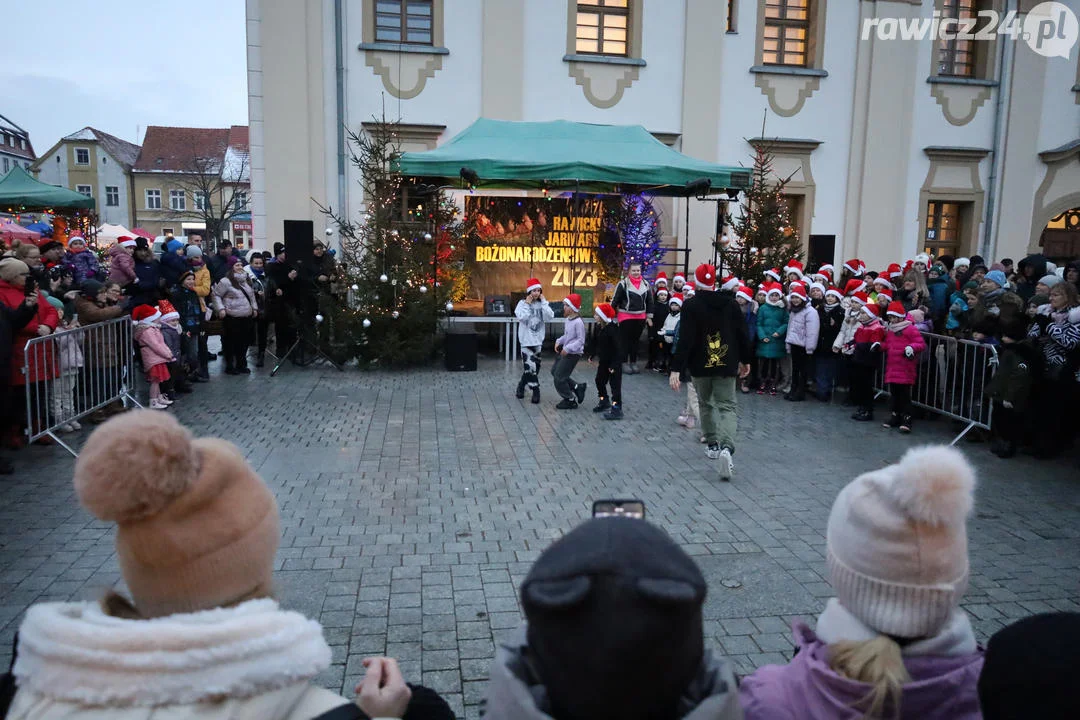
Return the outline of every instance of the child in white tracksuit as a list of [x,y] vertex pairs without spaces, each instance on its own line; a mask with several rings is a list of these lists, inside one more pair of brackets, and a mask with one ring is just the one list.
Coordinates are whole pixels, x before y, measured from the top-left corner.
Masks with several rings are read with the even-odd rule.
[[546,333],[546,323],[554,318],[554,312],[544,297],[539,279],[531,278],[527,284],[527,296],[519,301],[515,309],[515,316],[518,321],[518,340],[523,363],[523,370],[516,392],[516,398],[523,399],[526,389],[530,389],[532,394],[531,402],[537,405],[540,401],[538,374],[540,369],[541,350]]

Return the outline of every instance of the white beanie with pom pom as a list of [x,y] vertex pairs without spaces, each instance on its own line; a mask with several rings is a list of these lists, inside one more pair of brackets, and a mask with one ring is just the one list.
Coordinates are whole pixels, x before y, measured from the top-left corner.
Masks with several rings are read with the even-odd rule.
[[935,636],[958,605],[967,587],[969,573],[966,524],[974,503],[975,472],[961,453],[950,447],[932,446],[910,449],[898,464],[862,475],[841,490],[832,508],[827,527],[827,559],[831,581],[841,605],[871,628],[883,634],[901,638],[921,638]]

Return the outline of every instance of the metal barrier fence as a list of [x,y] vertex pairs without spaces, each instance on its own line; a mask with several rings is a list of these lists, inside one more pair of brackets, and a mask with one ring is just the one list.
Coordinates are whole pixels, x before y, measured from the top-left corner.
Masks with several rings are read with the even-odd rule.
[[67,330],[61,328],[47,336],[35,338],[26,343],[22,375],[25,382],[27,438],[30,443],[47,434],[74,456],[78,455],[56,432],[115,402],[142,407],[134,397],[135,363],[132,320],[127,316],[112,320]]
[[[992,405],[984,396],[984,389],[996,370],[997,364],[997,352],[994,346],[973,341],[929,333],[921,333],[928,347],[920,354],[917,380],[912,390],[912,405],[968,424],[951,444],[955,444],[974,428],[990,430],[992,418]],[[878,395],[888,395],[888,387],[883,381],[885,371],[883,366],[875,378],[875,387]]]

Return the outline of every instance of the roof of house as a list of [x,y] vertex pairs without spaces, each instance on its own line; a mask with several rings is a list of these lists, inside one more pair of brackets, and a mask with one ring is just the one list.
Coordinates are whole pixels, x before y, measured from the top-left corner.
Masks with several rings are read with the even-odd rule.
[[226,181],[244,183],[250,181],[249,135],[247,126],[233,126],[229,128],[228,144],[224,159],[224,165],[222,171],[222,176]]
[[105,132],[88,126],[76,132],[63,137],[61,141],[83,141],[90,142],[95,141],[101,144],[105,151],[126,169],[130,170],[138,158],[140,146],[129,142]]
[[[36,158],[28,132],[6,117],[0,114],[0,130],[8,134],[25,140],[26,147],[22,148],[17,144],[13,146],[5,142],[0,147],[0,151],[6,154],[25,158],[32,161]],[[0,140],[4,139],[0,136]]]
[[[137,172],[156,172],[191,173],[197,168],[217,171],[224,159],[229,142],[230,129],[148,126],[144,136],[141,150],[133,169]],[[203,158],[210,160],[209,166],[200,167]],[[246,141],[246,127],[244,133]]]

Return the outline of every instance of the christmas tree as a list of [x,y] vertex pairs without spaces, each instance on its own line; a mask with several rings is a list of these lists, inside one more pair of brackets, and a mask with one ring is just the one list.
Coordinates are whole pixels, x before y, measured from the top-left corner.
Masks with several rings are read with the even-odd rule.
[[733,274],[746,283],[756,285],[765,279],[764,272],[773,267],[782,268],[791,259],[802,259],[803,253],[801,240],[791,222],[784,190],[790,178],[774,177],[773,158],[768,143],[756,143],[750,188],[745,189],[740,207],[741,215],[734,223],[733,228],[738,239],[736,243],[719,248],[724,274]]
[[631,263],[641,263],[643,274],[652,279],[667,250],[661,247],[662,231],[660,224],[660,212],[655,207],[651,198],[643,195],[624,194],[611,207],[605,217],[604,230],[599,251],[601,278],[604,282],[614,283],[624,277]]
[[405,366],[429,362],[437,351],[439,318],[453,310],[453,301],[468,291],[463,271],[464,231],[457,206],[438,188],[415,183],[394,170],[401,149],[397,124],[381,119],[360,134],[348,130],[350,162],[359,170],[366,207],[358,223],[331,208],[322,209],[337,227],[339,238],[339,285],[345,289],[330,312],[338,357],[357,358],[362,365]]

